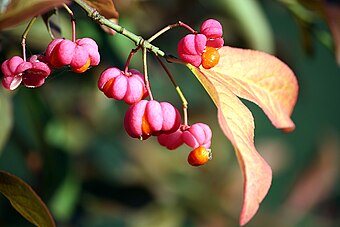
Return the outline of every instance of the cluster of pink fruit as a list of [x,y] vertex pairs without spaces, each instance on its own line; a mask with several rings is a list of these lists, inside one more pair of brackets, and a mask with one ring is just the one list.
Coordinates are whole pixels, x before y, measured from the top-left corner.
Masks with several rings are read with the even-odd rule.
[[64,39],[54,39],[48,46],[46,50],[46,55],[39,54],[31,56],[27,61],[17,55],[3,62],[1,66],[1,70],[4,75],[2,82],[3,87],[9,90],[15,90],[21,83],[25,86],[31,88],[35,88],[44,84],[45,80],[52,72],[54,68],[60,68],[64,66],[70,66],[73,72],[80,73],[86,71],[89,67],[98,65],[100,61],[100,56],[98,51],[98,47],[95,41],[89,38],[84,38],[76,40],[75,42]]
[[159,102],[155,100],[145,100],[148,94],[145,84],[144,77],[139,71],[133,69],[125,72],[115,67],[111,67],[103,71],[99,78],[98,85],[99,89],[109,98],[120,100],[124,100],[127,104],[131,105],[125,115],[124,122],[125,130],[131,137],[143,140],[147,139],[151,136],[157,136],[159,143],[171,150],[175,149],[184,143],[195,149],[188,155],[188,162],[192,165],[196,166],[204,164],[211,158],[210,143],[212,134],[209,126],[199,123],[190,126],[186,125],[181,125],[182,119],[180,113],[173,105],[168,102]]
[[217,65],[219,61],[220,57],[218,50],[220,48],[224,45],[224,41],[222,37],[223,33],[222,26],[217,20],[209,19],[204,21],[200,28],[200,33],[194,32],[193,34],[189,34],[182,38],[178,44],[178,53],[182,60],[193,65],[198,68],[201,64],[204,69],[209,69]]
[[[102,72],[99,79],[98,84],[99,89],[109,98],[117,100],[123,100],[130,106],[126,113],[124,120],[124,125],[127,132],[131,137],[143,140],[147,139],[151,136],[157,136],[159,144],[171,150],[176,149],[184,143],[193,149],[188,156],[188,161],[191,165],[198,166],[204,164],[212,157],[210,148],[212,133],[208,125],[201,123],[197,123],[190,126],[185,120],[182,124],[182,119],[178,110],[171,104],[167,102],[159,102],[153,99],[150,94],[150,100],[145,100],[150,91],[146,85],[146,79],[143,74],[136,70],[127,70],[123,71],[115,67],[111,67]],[[38,87],[44,84],[46,78],[50,75],[54,68],[60,68],[65,66],[69,66],[73,72],[80,73],[86,71],[89,67],[98,65],[100,61],[100,57],[96,42],[89,38],[83,38],[72,41],[64,39],[55,39],[48,45],[45,55],[34,55],[27,60],[24,53],[24,59],[16,55],[2,64],[1,69],[4,75],[2,82],[3,86],[9,90],[15,90],[22,82],[24,86],[32,88]],[[212,18],[203,23],[198,34],[190,28],[193,34],[186,35],[178,44],[178,53],[184,62],[191,64],[197,67],[201,66],[207,69],[211,68],[218,64],[220,56],[217,50],[222,47],[224,43],[222,36],[222,27],[220,23]]]

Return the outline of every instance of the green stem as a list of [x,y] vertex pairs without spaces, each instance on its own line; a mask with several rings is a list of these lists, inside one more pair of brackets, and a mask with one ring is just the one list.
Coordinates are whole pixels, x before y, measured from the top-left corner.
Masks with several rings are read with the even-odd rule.
[[153,96],[151,90],[150,83],[148,78],[147,61],[147,50],[146,48],[142,48],[142,55],[143,67],[144,79],[146,88],[150,98],[150,100],[153,100]]
[[155,34],[146,41],[150,42],[154,41],[153,40],[157,38],[164,33],[176,27],[183,27],[187,29],[192,33],[198,33],[195,30],[188,25],[180,21],[174,24],[169,25],[165,27],[161,30]]
[[159,31],[147,40],[148,42],[152,42],[153,40],[157,38],[164,33],[175,27],[179,26],[179,23],[174,23],[176,24],[169,25],[165,27],[161,30]]
[[152,52],[158,56],[164,57],[166,54],[161,50],[157,47],[153,45],[149,42],[143,39],[142,37],[135,34],[129,31],[123,27],[107,19],[103,16],[94,8],[93,8],[81,0],[74,0],[77,4],[87,12],[89,17],[93,19],[96,22],[102,25],[104,25],[125,36],[131,40],[137,45],[135,46],[140,46],[144,49],[146,49],[151,52]]
[[155,34],[146,41],[150,42],[154,41],[153,40],[157,38],[164,33],[176,27],[183,27],[187,29],[192,33],[198,33],[188,25],[180,21],[177,22],[177,23],[169,25],[165,27],[161,30]]
[[176,90],[182,102],[183,112],[183,119],[184,117],[183,124],[186,126],[188,126],[188,114],[187,110],[188,108],[188,103],[178,84],[176,82],[169,70],[163,62],[157,55],[156,57],[157,61],[158,61],[168,76]]
[[23,60],[26,61],[26,40],[28,33],[36,19],[37,19],[36,15],[35,17],[33,17],[30,21],[28,25],[24,31],[22,35],[22,43],[21,41],[22,48]]

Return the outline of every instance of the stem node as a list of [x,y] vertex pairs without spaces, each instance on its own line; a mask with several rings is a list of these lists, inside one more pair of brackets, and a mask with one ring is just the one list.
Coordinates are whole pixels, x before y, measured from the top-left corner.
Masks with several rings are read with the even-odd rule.
[[165,53],[159,49],[160,48],[154,46],[149,42],[145,41],[142,37],[135,34],[129,31],[123,27],[107,19],[103,16],[95,9],[90,6],[85,2],[81,0],[74,0],[81,8],[85,10],[90,18],[96,22],[102,25],[104,25],[125,36],[131,40],[138,46],[140,46],[152,52],[158,56],[165,56]]

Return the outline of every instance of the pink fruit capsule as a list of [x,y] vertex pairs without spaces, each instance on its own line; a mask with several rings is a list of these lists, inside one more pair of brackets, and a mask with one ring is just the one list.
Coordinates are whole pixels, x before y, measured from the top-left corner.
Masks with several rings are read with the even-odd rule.
[[139,101],[147,96],[147,90],[146,90],[142,74],[136,70],[131,70],[126,74],[117,68],[113,67],[105,70],[101,75],[98,82],[98,86],[100,90],[104,92],[107,97],[116,99],[117,100],[123,100],[130,105],[135,103]]
[[126,93],[124,97],[124,101],[128,104],[130,105],[135,103],[143,99],[147,96],[147,90],[145,86],[144,80],[144,76],[139,71],[135,70],[131,70],[127,73],[129,73],[129,75],[127,75],[128,81]]
[[76,40],[76,44],[77,44],[82,47],[85,48],[89,56],[91,62],[91,66],[95,66],[99,64],[100,62],[100,56],[97,43],[92,39],[90,38],[82,38]]
[[76,46],[72,61],[71,60],[70,66],[73,71],[77,73],[81,73],[85,71],[91,66],[95,66],[99,64],[100,60],[100,56],[98,51],[98,47],[95,41],[89,38],[83,38],[75,41]]
[[224,45],[224,41],[222,37],[223,33],[222,26],[219,21],[218,21],[214,19],[209,19],[205,21],[204,21],[200,29],[200,33],[205,35],[207,37],[207,41],[206,45],[207,47],[220,48]]
[[212,133],[210,128],[208,125],[201,123],[196,123],[192,125],[191,125],[189,129],[183,131],[182,135],[182,139],[189,147],[196,148],[199,146],[203,146],[204,147],[209,148],[211,144]]
[[214,19],[207,19],[209,20],[204,21],[201,26],[200,31],[201,34],[203,34],[209,39],[221,38],[223,34],[222,26],[219,21],[218,21]]
[[91,66],[95,66],[99,64],[100,60],[100,56],[98,51],[98,47],[94,40],[87,38],[82,38],[84,39],[79,39],[74,42],[70,40],[62,39],[56,39],[51,42],[48,46],[46,50],[46,56],[51,65],[56,68],[60,68],[69,64],[73,72],[81,73],[87,70]]
[[18,70],[25,70],[23,73],[23,79],[22,83],[27,87],[31,88],[35,88],[41,86],[45,83],[45,79],[51,74],[52,70],[52,69],[47,62],[45,56],[39,55],[34,55],[29,58],[27,62],[21,64],[18,68]]
[[[59,49],[61,42],[69,42],[73,43],[69,40],[59,39],[53,39],[49,44],[46,49],[46,57],[48,61],[52,66],[56,68],[60,68],[70,63],[70,59],[67,64],[63,62],[60,61],[59,58],[64,59],[62,56],[58,56],[59,54]],[[66,53],[67,56],[71,56],[72,53]],[[71,52],[73,49],[72,47],[72,49]]]
[[158,136],[157,135],[157,139],[160,145],[165,147],[170,150],[172,150],[176,149],[184,143],[181,137],[182,136],[182,132],[179,128],[178,130],[172,133],[168,134],[162,134]]
[[[119,69],[115,67],[110,67],[102,72],[98,81],[98,87],[107,97],[112,98],[115,96],[115,99],[120,100],[124,97],[126,92],[127,86],[127,80],[123,81],[125,78],[122,71]],[[123,78],[118,80],[121,81],[115,86],[119,87],[114,89],[114,82],[117,77],[121,77]]]
[[207,47],[211,47],[219,49],[220,48],[224,46],[224,42],[223,38],[216,38],[212,39],[208,39],[206,45]]
[[135,138],[146,139],[153,135],[158,135],[164,133],[171,133],[176,131],[179,127],[181,120],[180,115],[177,109],[170,104],[166,102],[160,102],[153,100],[150,101],[146,100],[142,100],[130,106],[126,113],[124,120],[124,125],[127,132],[131,137]]
[[18,71],[17,69],[20,64],[24,62],[24,61],[21,57],[17,56],[16,56],[4,61],[1,66],[1,70],[4,75],[2,82],[3,87],[9,90],[13,90],[17,88],[20,84],[22,80],[22,71]]
[[2,83],[5,88],[9,90],[13,90],[19,86],[21,82],[27,87],[33,88],[41,86],[45,82],[45,78],[49,76],[52,71],[51,67],[47,64],[44,56],[40,55],[34,55],[27,60],[29,61],[24,61],[21,57],[15,56],[10,59],[5,61],[2,65],[1,69],[4,74],[4,79],[3,77]]
[[207,40],[206,36],[202,34],[189,34],[182,38],[178,44],[178,49],[177,47],[179,57],[184,61],[193,65],[197,67],[201,64],[201,56],[205,48]]

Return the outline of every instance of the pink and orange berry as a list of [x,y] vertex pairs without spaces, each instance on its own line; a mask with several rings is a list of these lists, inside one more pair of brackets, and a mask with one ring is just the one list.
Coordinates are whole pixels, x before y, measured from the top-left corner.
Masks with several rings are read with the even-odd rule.
[[130,105],[138,102],[143,99],[147,96],[147,92],[144,81],[144,76],[138,71],[133,69],[125,73],[119,69],[115,67],[111,67],[102,72],[99,79],[98,84],[98,88],[109,98],[113,98],[117,100],[123,100]]
[[74,72],[78,73],[82,73],[86,71],[90,66],[95,66],[99,64],[100,60],[100,56],[98,51],[98,47],[95,41],[89,38],[83,38],[81,39],[77,39],[74,43],[70,40],[64,39],[56,39],[51,42],[48,46],[46,50],[46,55],[47,59],[53,67],[58,68],[69,65]]
[[[137,70],[134,69],[122,71],[116,67],[110,67],[103,71],[100,76],[98,82],[98,87],[108,98],[112,98],[116,100],[122,100],[130,106],[127,111],[124,118],[124,126],[128,135],[134,138],[145,140],[152,136],[156,136],[160,145],[165,147],[171,151],[185,144],[194,150],[189,153],[187,161],[191,166],[199,166],[204,164],[211,159],[212,155],[210,148],[212,135],[211,129],[208,125],[201,123],[196,123],[189,126],[186,122],[181,125],[182,119],[180,113],[173,105],[168,102],[161,102],[154,100],[150,93],[150,100],[144,100],[149,95],[145,82],[144,75]],[[33,55],[26,61],[19,56],[15,56],[3,62],[1,66],[1,70],[4,75],[2,81],[3,87],[9,90],[14,90],[21,84],[30,88],[35,88],[43,85],[46,78],[52,73],[53,68],[70,67],[73,72],[78,73],[83,73],[91,67],[99,64],[100,60],[100,56],[96,42],[89,38],[82,38],[74,41],[63,39],[55,39],[50,42],[46,49],[45,55]],[[184,62],[191,64],[196,67],[202,67],[206,69],[210,69],[218,64],[220,57],[218,50],[224,45],[222,26],[217,20],[210,19],[201,24],[200,33],[187,34],[178,44],[178,53]]]
[[198,166],[204,164],[211,159],[212,156],[210,148],[211,142],[212,134],[211,130],[209,126],[203,123],[196,123],[190,126],[181,125],[177,131],[173,133],[169,134],[162,134],[157,137],[159,144],[171,150],[173,150],[184,144],[195,149],[190,152],[188,159],[189,164],[194,166]]
[[22,83],[27,87],[31,88],[35,88],[40,86],[44,83],[46,78],[51,74],[52,70],[45,57],[41,55],[33,55],[27,60],[29,61],[24,61],[21,57],[15,56],[3,62],[1,66],[1,70],[4,75],[2,82],[3,87],[9,90],[14,90]]
[[50,42],[46,50],[46,56],[38,54],[39,55],[33,55],[26,61],[19,56],[15,56],[3,62],[1,66],[1,70],[4,75],[2,82],[3,87],[9,90],[15,90],[21,83],[28,88],[34,88],[42,86],[45,82],[45,80],[52,72],[54,68],[60,68],[64,66],[70,66],[72,70],[77,73],[85,72],[89,67],[98,65],[100,61],[100,57],[97,45],[95,41],[89,38],[82,38],[84,39],[79,39],[74,42],[64,39],[56,39]]
[[179,111],[171,104],[167,102],[160,102],[153,100],[142,100],[130,106],[126,113],[124,120],[124,125],[127,132],[132,138],[147,139],[152,135],[156,136],[162,134],[169,134],[175,132],[179,128],[181,121],[181,117]]
[[188,34],[178,42],[178,53],[182,60],[195,66],[195,67],[199,67],[200,66],[202,61],[202,57],[201,57],[205,49],[207,39],[205,35],[201,34]]
[[198,166],[202,165],[206,163],[210,160],[212,159],[212,155],[211,150],[203,146],[199,146],[190,152],[187,159],[188,163],[193,166]]
[[197,67],[201,66],[206,69],[210,69],[218,64],[220,57],[218,50],[220,48],[224,45],[224,41],[222,37],[223,33],[222,26],[217,20],[209,19],[202,23],[200,30],[200,33],[189,34],[182,38],[178,44],[178,49],[177,47],[179,57],[185,62]]

